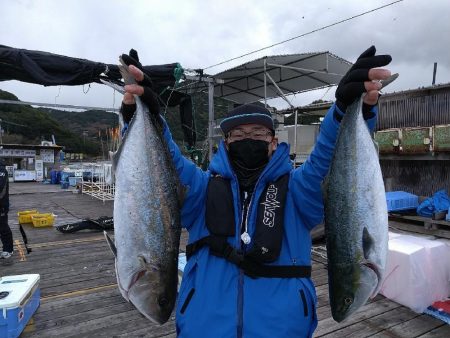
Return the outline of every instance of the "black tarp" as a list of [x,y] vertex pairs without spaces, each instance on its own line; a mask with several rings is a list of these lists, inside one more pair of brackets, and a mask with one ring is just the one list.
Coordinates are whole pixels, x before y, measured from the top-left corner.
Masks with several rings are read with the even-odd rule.
[[[47,86],[66,85],[70,86],[94,83],[101,83],[100,79],[120,82],[121,76],[117,65],[96,62],[85,59],[76,58],[40,51],[21,49],[0,45],[0,81],[15,80]],[[167,89],[174,87],[176,80],[182,75],[182,69],[179,63],[143,66],[143,70],[152,80],[156,91],[160,96],[161,101],[169,106],[175,106],[180,105],[180,112],[183,130],[187,143],[192,147],[195,143],[196,136],[192,113],[192,105],[190,95]]]
[[[0,45],[0,81],[15,80],[47,86],[60,85],[81,85],[95,82],[100,83],[101,74],[103,73],[108,79],[118,81],[121,77],[117,65],[96,62],[85,59],[76,58],[40,51],[21,49]],[[144,66],[144,72],[150,77],[157,88],[173,87],[176,80],[176,73],[180,71],[181,67],[178,63],[173,63],[169,64]]]
[[47,86],[58,85],[80,85],[98,81],[99,75],[106,69],[106,65],[101,63],[44,52],[13,48],[4,45],[0,45],[0,81],[11,80],[15,80]]

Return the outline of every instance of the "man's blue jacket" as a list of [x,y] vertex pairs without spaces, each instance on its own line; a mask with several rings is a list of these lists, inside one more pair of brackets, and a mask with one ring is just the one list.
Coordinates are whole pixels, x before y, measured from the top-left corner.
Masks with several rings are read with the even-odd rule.
[[[317,325],[316,309],[317,299],[313,283],[310,278],[251,278],[243,274],[237,266],[224,259],[210,254],[208,247],[203,247],[189,259],[185,268],[177,304],[176,315],[177,334],[181,337],[226,337],[311,337]],[[289,146],[285,143],[280,144],[261,175],[254,191],[253,201],[257,201],[267,184],[286,174],[290,175],[284,211],[284,231],[280,255],[273,265],[311,265],[311,243],[310,230],[323,221],[323,205],[321,183],[327,173],[332,157],[339,124],[333,115],[336,106],[332,106],[324,120],[315,147],[306,162],[294,170],[289,157]],[[207,171],[203,171],[189,160],[183,157],[179,149],[172,139],[169,129],[165,127],[164,136],[168,144],[177,171],[181,181],[189,189],[182,208],[182,223],[189,233],[189,244],[209,235],[205,222],[206,198],[207,185],[211,175],[218,175],[230,180],[234,199],[235,223],[239,228],[242,210],[239,201],[239,184],[230,164],[225,146],[222,141]],[[251,237],[255,226],[257,203],[250,203],[248,219],[248,231]],[[240,247],[240,229],[236,229],[234,238],[230,238],[229,243],[236,248]],[[376,119],[374,118],[367,122],[373,129]]]

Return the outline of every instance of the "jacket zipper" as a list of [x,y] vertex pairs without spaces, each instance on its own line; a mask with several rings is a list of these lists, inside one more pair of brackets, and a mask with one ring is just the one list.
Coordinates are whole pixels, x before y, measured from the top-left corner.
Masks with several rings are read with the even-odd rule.
[[[238,315],[237,338],[241,338],[243,334],[243,291],[244,275],[243,271],[240,268],[239,271],[238,298]],[[242,250],[245,254],[245,246],[243,249],[242,243],[243,229],[248,236],[247,230],[248,210],[249,205],[248,200],[248,193],[244,190],[244,200],[241,212],[241,218],[239,236],[238,240],[239,242],[239,250]],[[240,199],[239,204],[240,206]],[[240,192],[239,195],[240,198]]]
[[[244,204],[242,210],[241,233],[243,228],[248,235],[250,240],[247,244],[243,243],[242,238],[243,237],[239,236],[239,248],[242,252],[242,254],[245,254],[247,246],[251,243],[251,238],[248,233],[248,221],[251,208],[254,197],[260,178],[258,178],[251,196],[249,201],[247,204],[248,196],[246,191],[245,196]],[[239,268],[239,277],[238,300],[238,320],[237,337],[242,338],[243,334],[243,291],[244,275],[243,271]],[[245,218],[243,217],[245,212]]]
[[[237,312],[238,316],[237,331],[237,337],[242,338],[243,334],[243,290],[244,276],[243,271],[239,269],[238,287]],[[263,173],[262,172],[256,183],[252,195],[248,204],[247,213],[244,221],[243,213],[243,209],[241,210],[239,182],[235,173],[233,171],[233,178],[237,185],[237,193],[239,210],[241,211],[240,219],[241,228],[242,230],[242,222],[245,221],[245,224],[248,224],[249,211],[250,211],[254,195],[255,195],[256,189],[259,183]],[[238,235],[238,249],[243,251],[241,252],[245,255],[245,247],[242,246],[241,231],[239,231],[237,235]],[[267,171],[269,163],[263,171]],[[231,165],[228,161],[228,163],[231,168]]]

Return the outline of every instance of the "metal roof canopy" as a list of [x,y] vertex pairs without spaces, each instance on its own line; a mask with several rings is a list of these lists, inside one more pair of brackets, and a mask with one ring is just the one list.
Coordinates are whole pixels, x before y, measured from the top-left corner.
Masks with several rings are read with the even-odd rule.
[[266,56],[216,74],[212,77],[224,80],[224,84],[215,84],[214,95],[242,104],[274,98],[281,97],[293,108],[286,96],[302,92],[328,87],[338,84],[343,75],[350,69],[351,63],[328,52],[317,52],[313,53],[307,53],[284,55]]

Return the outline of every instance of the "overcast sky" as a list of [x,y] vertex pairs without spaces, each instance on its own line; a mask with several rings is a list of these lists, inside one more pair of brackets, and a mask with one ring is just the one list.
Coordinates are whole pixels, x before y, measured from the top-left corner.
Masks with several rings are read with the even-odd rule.
[[[115,1],[76,0],[71,1],[51,0],[0,0],[0,44],[20,48],[43,51],[107,63],[117,63],[118,56],[133,47],[138,51],[142,62],[147,65],[179,62],[184,68],[204,68],[217,63],[311,31],[393,2],[394,0],[367,1],[339,0],[259,0],[249,1],[241,0]],[[399,79],[388,87],[389,92],[416,88],[431,85],[434,61],[438,63],[436,83],[450,83],[450,0],[405,0],[387,7],[332,27],[225,64],[206,70],[210,75],[265,55],[328,51],[353,63],[358,55],[372,44],[376,46],[379,54],[392,54],[393,60],[389,68],[400,75]],[[14,81],[0,82],[0,89],[12,92],[23,101],[55,103],[90,106],[111,107],[120,105],[121,96],[106,86],[93,85],[85,95],[88,86],[64,87],[46,87]],[[297,95],[293,100],[295,104],[307,104],[316,99],[333,99],[335,87],[327,92],[323,91]]]

